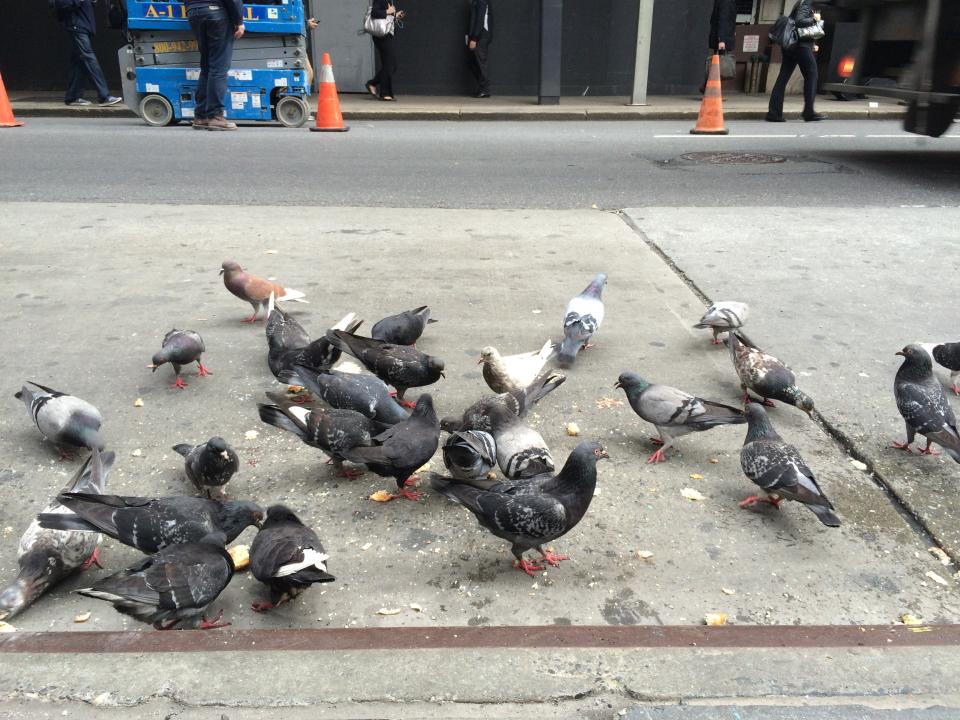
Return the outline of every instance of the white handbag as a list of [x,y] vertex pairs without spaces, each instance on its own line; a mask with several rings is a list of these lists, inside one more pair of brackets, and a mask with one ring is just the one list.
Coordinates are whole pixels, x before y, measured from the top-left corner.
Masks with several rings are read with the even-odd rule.
[[816,24],[806,27],[796,27],[797,34],[800,39],[810,39],[815,41],[822,39],[825,35],[824,24],[822,20],[815,23]]
[[368,8],[365,15],[363,26],[363,31],[375,38],[381,38],[394,33],[394,16],[390,15],[382,19],[376,19],[372,18],[372,3]]

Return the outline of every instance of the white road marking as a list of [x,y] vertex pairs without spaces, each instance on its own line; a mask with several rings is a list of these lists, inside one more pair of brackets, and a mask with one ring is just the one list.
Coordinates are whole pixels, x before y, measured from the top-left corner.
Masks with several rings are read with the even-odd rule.
[[741,138],[754,139],[777,138],[798,138],[799,134],[760,134],[714,135],[673,134],[658,134],[653,136],[658,139],[669,138],[726,138]]
[[858,137],[854,134],[825,134],[827,135],[822,135],[816,136],[822,138],[853,138]]

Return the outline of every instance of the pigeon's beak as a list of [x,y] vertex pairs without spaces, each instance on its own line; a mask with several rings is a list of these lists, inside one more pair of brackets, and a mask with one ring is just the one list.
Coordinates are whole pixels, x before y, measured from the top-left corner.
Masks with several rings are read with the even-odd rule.
[[441,371],[440,374],[441,377],[445,378],[446,376],[444,371]]
[[224,274],[224,270],[222,267],[217,275],[222,276]]
[[220,453],[220,455],[224,460],[228,460],[231,458],[230,457],[229,453],[225,450]]
[[480,365],[478,364],[483,364],[484,360],[482,356],[478,359],[477,364]]
[[614,385],[613,387],[617,389],[619,389],[623,387],[622,383],[619,379]]
[[902,351],[897,351],[895,354],[895,355],[905,357],[905,353]]
[[598,460],[603,459],[610,459],[609,455],[605,448],[599,448],[594,452]]
[[151,363],[146,367],[151,369],[152,373],[156,373],[155,372],[158,367],[158,365]]

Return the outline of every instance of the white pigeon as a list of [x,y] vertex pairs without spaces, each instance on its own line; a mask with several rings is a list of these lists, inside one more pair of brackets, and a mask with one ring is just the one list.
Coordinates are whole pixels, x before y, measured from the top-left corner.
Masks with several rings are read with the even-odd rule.
[[720,301],[712,304],[694,327],[699,329],[710,328],[713,332],[712,344],[718,345],[723,343],[718,337],[720,333],[739,328],[745,324],[749,313],[749,306],[745,303],[734,301]]
[[604,306],[601,295],[607,280],[606,273],[598,273],[580,295],[576,296],[568,303],[564,319],[564,337],[558,353],[558,364],[562,367],[571,367],[579,351],[588,345],[591,337],[599,328],[604,318]]
[[483,363],[483,377],[490,388],[496,393],[504,393],[524,390],[535,381],[545,366],[553,356],[556,345],[548,339],[539,351],[502,356],[495,347],[489,346],[483,348],[478,364]]

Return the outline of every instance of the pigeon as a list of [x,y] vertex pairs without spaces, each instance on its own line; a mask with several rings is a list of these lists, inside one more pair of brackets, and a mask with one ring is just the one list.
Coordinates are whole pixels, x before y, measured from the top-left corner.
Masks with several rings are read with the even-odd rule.
[[484,431],[472,430],[456,431],[450,434],[442,449],[444,464],[455,479],[462,480],[467,480],[486,476],[497,464],[496,446],[492,435]]
[[229,583],[234,573],[234,565],[231,557],[224,547],[226,541],[223,533],[211,533],[199,541],[168,547],[89,587],[75,590],[80,595],[110,602],[118,612],[150,625],[159,630],[168,630],[179,627],[207,629],[225,627],[231,624],[222,622],[222,611],[213,619],[207,620],[205,612],[208,605],[216,599]]
[[[308,334],[297,320],[274,304],[275,295],[271,293],[268,303],[265,329],[268,345],[268,366],[274,376],[279,380],[282,374],[287,378],[284,382],[290,385],[303,386],[294,369],[295,365],[300,364],[326,371],[332,368],[341,357],[341,351],[331,345],[325,337],[312,342]],[[350,313],[333,326],[334,329],[343,329],[353,332],[362,324],[363,320],[355,320],[355,313]]]
[[186,388],[187,384],[180,377],[181,367],[195,361],[198,366],[198,375],[202,377],[213,374],[201,363],[201,356],[205,351],[205,346],[200,334],[190,330],[179,330],[175,328],[166,334],[162,342],[161,350],[154,354],[151,363],[148,367],[154,372],[165,363],[170,362],[175,371],[175,381],[172,387],[182,389]]
[[814,408],[814,401],[796,386],[796,377],[793,371],[779,360],[747,342],[742,335],[734,330],[730,330],[728,341],[732,361],[740,379],[743,390],[744,403],[749,402],[748,388],[762,397],[764,406],[773,407],[770,398],[777,399],[794,406],[811,416]]
[[643,419],[653,424],[658,429],[659,439],[652,440],[662,446],[648,458],[647,463],[654,463],[666,460],[665,453],[673,444],[675,439],[688,433],[708,430],[721,425],[746,423],[746,419],[741,411],[733,407],[693,396],[671,386],[652,384],[631,371],[620,374],[615,387],[623,389],[633,410]]
[[718,336],[724,332],[742,327],[748,318],[749,308],[746,303],[731,301],[721,301],[712,303],[694,328],[701,329],[711,328],[713,333],[712,344],[717,345],[723,344]]
[[[18,548],[19,573],[15,581],[0,592],[0,620],[7,620],[19,614],[46,591],[76,571],[85,570],[95,564],[99,565],[99,548],[103,536],[86,532],[44,529],[36,518],[21,537]],[[104,491],[107,477],[115,460],[114,452],[101,453],[94,448],[92,453],[73,477],[66,490],[96,494]],[[54,499],[43,512],[49,514],[60,514],[70,512]]]
[[931,354],[938,364],[951,371],[950,377],[951,383],[951,389],[955,395],[960,396],[960,386],[958,386],[958,378],[960,378],[960,342],[937,344],[933,349]]
[[539,351],[503,356],[499,352],[495,347],[489,346],[483,348],[478,364],[483,364],[483,377],[490,389],[497,393],[502,393],[525,389],[537,379],[547,362],[553,357],[555,350],[554,342],[548,340]]
[[408,419],[391,427],[373,439],[373,445],[368,447],[360,446],[343,452],[344,457],[353,462],[365,464],[369,470],[382,477],[394,477],[399,490],[390,499],[401,497],[412,500],[419,499],[420,493],[409,490],[407,486],[415,482],[411,476],[432,458],[439,445],[440,426],[430,394],[424,393],[419,397],[412,413]]
[[600,327],[604,316],[604,307],[601,296],[608,277],[603,273],[598,273],[580,295],[571,299],[567,306],[564,319],[564,336],[558,354],[558,362],[561,367],[570,367],[574,362],[580,350],[589,346],[589,341]]
[[750,403],[746,406],[745,413],[748,423],[748,429],[740,455],[741,464],[744,474],[762,490],[764,494],[750,496],[740,503],[741,508],[751,507],[760,502],[766,502],[778,508],[783,499],[801,502],[814,513],[823,524],[829,527],[837,527],[841,524],[832,505],[817,483],[815,477],[795,447],[783,441],[771,424],[765,411],[759,403]]
[[339,476],[353,478],[363,474],[359,469],[344,470],[342,452],[360,446],[369,446],[373,444],[371,437],[372,421],[361,413],[353,410],[335,409],[328,410],[321,408],[307,409],[278,395],[266,393],[273,404],[258,404],[259,418],[265,423],[297,435],[305,444],[322,450],[330,457]]
[[255,612],[265,612],[295,598],[312,584],[332,582],[336,579],[327,572],[326,562],[329,558],[315,532],[309,528],[286,506],[278,504],[268,507],[267,517],[250,548],[250,568],[255,578],[269,587],[271,596],[270,601],[253,603],[251,607]]
[[[544,570],[543,562],[556,566],[568,557],[543,549],[544,545],[564,535],[577,525],[587,511],[595,492],[597,476],[597,460],[610,457],[598,442],[582,442],[575,448],[558,474],[543,474],[522,482],[502,482],[486,488],[436,475],[430,476],[431,485],[436,491],[461,504],[474,514],[481,525],[497,536],[510,542],[512,552],[516,559],[514,566],[533,577],[535,571]],[[542,554],[533,564],[525,560],[523,553],[533,547]]]
[[[297,375],[309,391],[332,408],[357,411],[371,419],[379,432],[407,419],[409,415],[390,395],[389,387],[376,376],[342,372],[335,370],[326,372],[302,366],[294,366]],[[281,376],[281,381],[286,382],[286,376]]]
[[941,385],[933,375],[931,356],[918,345],[911,344],[895,354],[903,356],[904,360],[895,377],[894,390],[897,406],[905,421],[907,438],[905,443],[893,442],[893,447],[911,452],[910,447],[917,433],[925,436],[928,442],[921,454],[938,454],[931,449],[931,443],[938,443],[952,459],[960,464],[960,443],[955,416]]
[[504,406],[514,415],[520,418],[524,417],[529,409],[547,395],[565,382],[566,376],[556,373],[537,380],[526,389],[482,398],[466,409],[461,417],[448,416],[441,420],[441,428],[447,432],[471,429],[490,431],[489,411],[496,406]]
[[397,389],[397,399],[407,407],[413,407],[413,403],[403,403],[403,395],[408,388],[426,386],[437,382],[441,377],[445,377],[443,360],[427,355],[409,346],[392,344],[351,334],[341,330],[332,330],[327,333],[327,338],[337,347],[358,359],[369,370],[383,381],[392,385]]
[[224,533],[227,542],[233,542],[247,527],[260,524],[264,516],[264,510],[254,503],[245,501],[219,501],[188,496],[174,496],[155,498],[103,495],[87,493],[69,492],[60,494],[56,499],[71,512],[43,513],[38,516],[41,527],[50,529],[100,532],[142,552],[152,554],[171,545],[197,542],[210,533]]
[[30,381],[37,391],[24,386],[15,394],[15,398],[22,400],[42,435],[56,445],[64,459],[71,458],[71,451],[80,448],[103,450],[105,445],[99,431],[102,421],[102,415],[98,409],[84,400]]
[[414,346],[422,334],[427,324],[438,322],[430,317],[430,310],[428,306],[421,306],[412,310],[386,317],[376,323],[371,330],[371,337],[376,340],[398,345]]
[[254,323],[261,308],[266,308],[271,294],[275,295],[276,301],[294,301],[306,303],[305,294],[299,291],[287,288],[251,274],[246,273],[236,261],[227,260],[222,263],[222,267],[219,274],[223,276],[223,282],[228,291],[237,297],[249,303],[254,311],[252,316],[244,318],[243,322]]
[[215,436],[202,445],[194,446],[187,444],[174,445],[172,449],[185,458],[184,464],[186,476],[193,482],[199,491],[206,493],[207,497],[213,497],[213,488],[217,488],[217,494],[223,497],[222,487],[235,475],[239,468],[239,459],[235,450],[221,437]]

